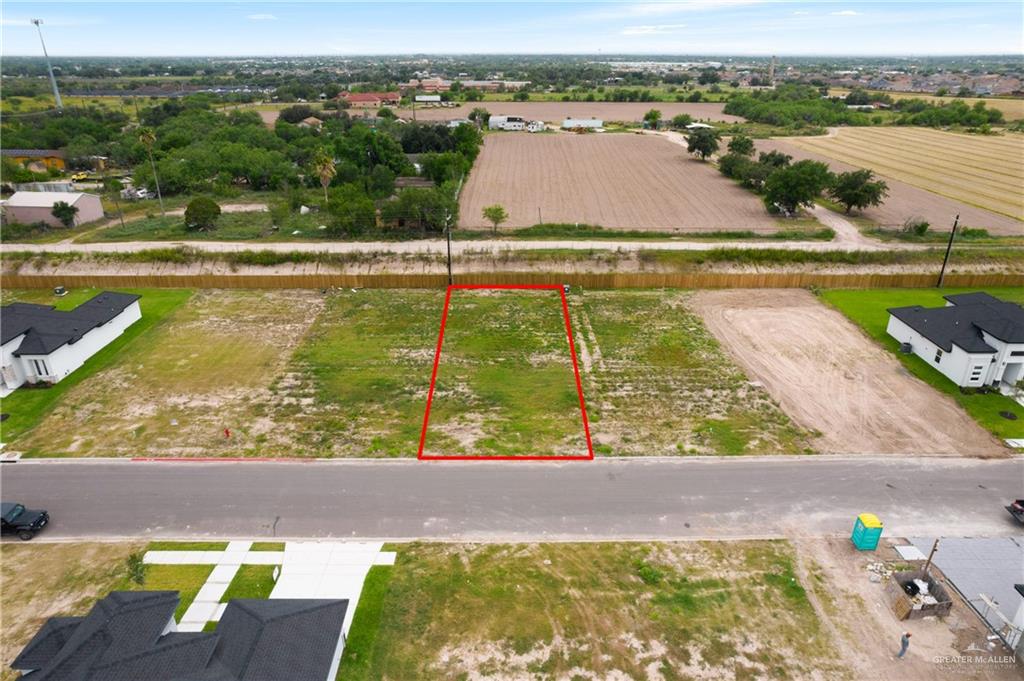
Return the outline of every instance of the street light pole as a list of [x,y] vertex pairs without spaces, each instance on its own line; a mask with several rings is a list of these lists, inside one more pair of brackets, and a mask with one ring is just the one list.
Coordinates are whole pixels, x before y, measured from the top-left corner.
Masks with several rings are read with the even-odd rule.
[[451,248],[451,212],[446,210],[445,217],[445,228],[447,244],[447,259],[448,281],[449,286],[453,285],[452,261]]
[[39,35],[47,66],[52,88],[55,98],[56,108],[58,112],[63,112],[63,105],[54,74],[48,55],[41,31],[40,25],[43,23],[41,19],[32,19],[31,23],[35,25]]

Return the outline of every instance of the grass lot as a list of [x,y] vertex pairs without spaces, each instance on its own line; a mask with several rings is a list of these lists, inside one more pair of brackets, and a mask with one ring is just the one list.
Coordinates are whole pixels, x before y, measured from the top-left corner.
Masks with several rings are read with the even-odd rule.
[[267,599],[274,587],[275,583],[273,573],[277,566],[271,565],[260,565],[242,564],[219,602],[226,603],[234,599]]
[[[954,399],[981,425],[1000,438],[1024,438],[1024,408],[1009,398],[995,393],[977,394],[965,394],[951,381],[916,355],[905,355],[898,352],[899,343],[885,332],[889,317],[886,308],[913,305],[936,307],[944,305],[943,295],[966,292],[974,289],[889,289],[885,290],[828,290],[820,293],[824,299],[839,310],[895,355],[911,373]],[[1005,300],[1024,303],[1024,288],[990,288],[985,291]],[[1000,416],[999,411],[1008,411],[1017,415],[1018,420],[1010,421]]]
[[253,542],[250,548],[250,551],[284,551],[285,547],[285,542]]
[[[480,678],[492,675],[520,678],[842,678],[846,672],[836,660],[827,635],[795,573],[793,548],[786,542],[483,545],[414,543],[402,548],[392,575],[378,574],[361,601],[353,631],[338,679],[406,679]],[[385,590],[375,639],[369,630],[377,616],[378,592]]]
[[570,296],[571,314],[578,349],[583,357],[584,386],[597,454],[625,455],[792,453],[804,451],[806,434],[788,419],[762,387],[751,385],[740,369],[732,363],[700,319],[685,308],[688,292],[660,291],[590,291]]
[[385,598],[387,596],[394,567],[381,565],[371,567],[364,581],[357,608],[351,624],[339,669],[336,677],[337,681],[360,678],[367,678],[372,669]]
[[424,452],[433,455],[587,455],[587,449],[560,298],[556,290],[520,291],[478,291],[455,290],[452,296]]
[[144,582],[139,584],[126,580],[117,588],[136,590],[173,590],[179,592],[180,600],[174,614],[175,620],[180,620],[212,572],[215,565],[146,565]]
[[[151,289],[142,292],[143,319],[124,334],[130,340],[144,335],[144,342],[127,342],[122,338],[91,359],[90,364],[50,389],[16,391],[3,405],[12,416],[5,424],[5,438],[26,455],[94,456],[99,455],[244,455],[276,450],[288,433],[288,424],[274,422],[273,411],[282,405],[267,387],[281,371],[323,303],[317,291],[275,291],[207,290],[197,292]],[[22,298],[43,298],[44,293],[16,294]],[[26,432],[40,421],[44,426]]]
[[208,542],[168,541],[155,541],[149,543],[147,547],[147,551],[222,551],[226,550],[228,546],[228,542],[218,542],[216,541]]
[[300,215],[294,214],[289,217],[284,227],[278,230],[272,229],[272,221],[269,212],[243,212],[239,213],[222,213],[218,219],[216,228],[208,231],[187,231],[183,216],[149,217],[128,221],[123,225],[115,224],[105,229],[89,233],[80,238],[79,242],[203,240],[259,240],[268,241],[305,240],[324,237],[324,231],[317,228],[326,219],[314,214]]
[[[22,388],[3,399],[0,408],[11,416],[0,424],[0,437],[7,443],[16,442],[52,413],[64,397],[75,392],[83,384],[87,384],[98,374],[110,371],[135,353],[145,353],[151,335],[167,328],[165,321],[191,297],[191,291],[170,289],[126,290],[141,295],[142,319],[131,326],[120,337],[93,356],[80,368],[54,386],[38,388]],[[60,309],[71,309],[98,293],[98,289],[78,289],[69,292],[67,296],[58,299],[46,290],[18,291],[3,291],[3,302],[20,301],[54,305]],[[138,342],[141,337],[146,337],[146,342]]]

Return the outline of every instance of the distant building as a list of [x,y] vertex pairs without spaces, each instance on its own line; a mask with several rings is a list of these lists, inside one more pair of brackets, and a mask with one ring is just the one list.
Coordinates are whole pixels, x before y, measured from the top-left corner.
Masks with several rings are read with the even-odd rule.
[[79,208],[74,220],[74,226],[102,218],[104,214],[100,197],[93,194],[44,191],[40,192],[19,191],[13,194],[3,205],[6,221],[24,224],[33,224],[41,222],[54,227],[64,226],[52,213],[53,206],[60,201]]
[[473,122],[468,119],[454,119],[447,122],[447,128],[456,128],[462,125],[471,125]]
[[984,292],[946,295],[947,306],[936,308],[913,306],[890,308],[887,333],[901,343],[909,346],[909,350],[961,387],[978,387],[989,385],[1009,392],[1024,376],[1024,308],[1015,303],[1003,301]]
[[320,130],[322,127],[323,121],[316,117],[311,116],[300,121],[297,125],[302,128]]
[[488,127],[493,130],[516,131],[520,131],[524,130],[526,126],[526,120],[519,116],[491,115],[488,121]]
[[339,100],[345,101],[353,108],[379,108],[383,106],[397,106],[400,102],[400,95],[396,92],[377,92],[359,93],[343,92],[338,96]]
[[595,130],[603,128],[603,120],[590,118],[584,119],[566,118],[562,123],[561,128],[567,130],[571,130],[590,129]]
[[542,132],[546,130],[547,126],[543,121],[535,120],[527,123],[526,128],[527,131],[533,133]]
[[138,295],[110,292],[103,292],[69,311],[56,310],[53,306],[24,303],[11,303],[0,308],[0,395],[6,395],[25,383],[56,383],[78,368],[88,359],[119,336],[130,326],[141,318]]
[[442,100],[440,95],[416,95],[414,99],[415,103],[432,104],[440,104]]
[[1,157],[9,158],[35,172],[44,172],[50,168],[62,170],[66,168],[66,158],[63,151],[50,149],[2,149],[0,153]]
[[452,82],[441,78],[421,78],[419,79],[411,79],[406,83],[403,84],[399,87],[404,90],[421,90],[425,92],[446,92],[450,90]]

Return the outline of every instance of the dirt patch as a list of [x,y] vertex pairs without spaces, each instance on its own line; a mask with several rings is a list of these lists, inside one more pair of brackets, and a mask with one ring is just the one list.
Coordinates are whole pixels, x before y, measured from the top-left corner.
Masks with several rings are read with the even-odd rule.
[[[726,122],[730,123],[743,122],[743,118],[723,113],[724,103],[628,102],[474,102],[449,108],[417,108],[415,113],[417,121],[445,121],[457,119],[465,119],[474,108],[484,107],[493,115],[511,115],[558,124],[566,118],[599,118],[606,122],[640,122],[647,111],[653,108],[662,112],[663,118],[667,120],[679,114],[687,114],[696,119]],[[395,112],[402,118],[412,119],[412,109],[400,109]]]
[[26,544],[0,543],[0,611],[3,633],[0,649],[0,679],[6,681],[18,677],[8,666],[49,617],[83,615],[92,607],[96,598],[104,595],[124,579],[124,562],[129,554],[141,548],[140,544],[46,544],[33,542]]
[[820,432],[814,446],[822,453],[865,454],[905,454],[999,456],[1005,451],[950,399],[907,373],[894,357],[876,345],[839,313],[826,307],[804,290],[727,290],[698,292],[691,301],[711,331],[752,378],[763,384],[790,417],[805,427]]
[[[937,664],[935,657],[1008,654],[998,648],[985,653],[971,652],[970,646],[985,648],[987,631],[976,616],[963,602],[956,598],[950,615],[944,619],[897,620],[886,600],[882,582],[871,582],[867,565],[879,561],[897,561],[899,557],[886,540],[877,552],[858,552],[846,538],[796,541],[797,569],[820,618],[831,633],[837,656],[844,661],[857,681],[875,681],[879,679],[899,679],[903,681],[952,681],[963,679],[978,681],[998,681],[1020,679],[1020,667],[965,663]],[[895,660],[903,631],[911,631],[911,645],[904,660]]]
[[735,230],[772,233],[780,228],[755,195],[737,186],[712,167],[687,155],[679,146],[659,136],[626,134],[558,135],[532,135],[526,132],[489,135],[460,200],[460,225],[468,228],[489,228],[482,215],[483,207],[498,203],[505,207],[510,217],[503,227],[525,227],[542,222],[594,224],[607,228],[689,232]]

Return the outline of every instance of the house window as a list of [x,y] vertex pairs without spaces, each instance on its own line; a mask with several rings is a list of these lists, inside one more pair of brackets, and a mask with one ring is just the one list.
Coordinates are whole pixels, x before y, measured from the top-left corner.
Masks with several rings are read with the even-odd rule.
[[45,360],[32,359],[31,361],[35,372],[37,376],[44,376],[49,375],[49,371],[47,366]]
[[970,381],[975,382],[980,380],[984,367],[983,365],[976,365],[971,368]]
[[1024,357],[1024,350],[1021,350],[1017,351],[1011,351],[1010,356],[1015,357]]
[[943,351],[941,349],[937,349],[936,352],[935,356],[933,361],[936,363],[940,363],[941,359],[943,355]]

